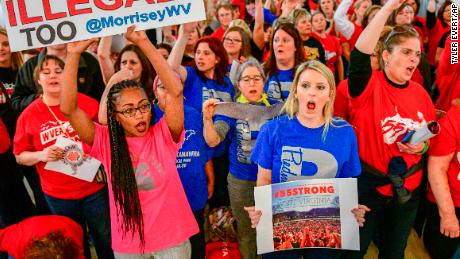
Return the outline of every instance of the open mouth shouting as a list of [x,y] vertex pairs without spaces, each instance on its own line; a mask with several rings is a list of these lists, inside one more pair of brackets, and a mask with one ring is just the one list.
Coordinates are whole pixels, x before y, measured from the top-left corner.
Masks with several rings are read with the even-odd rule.
[[135,129],[140,133],[142,133],[146,131],[147,127],[147,123],[144,121],[139,122],[137,125],[136,123]]

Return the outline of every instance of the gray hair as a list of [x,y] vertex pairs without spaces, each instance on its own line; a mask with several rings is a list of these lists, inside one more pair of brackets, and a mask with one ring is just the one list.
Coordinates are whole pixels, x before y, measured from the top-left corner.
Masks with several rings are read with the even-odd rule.
[[248,58],[246,62],[240,65],[239,66],[236,73],[235,78],[235,83],[238,84],[238,83],[241,79],[243,73],[246,68],[251,67],[256,67],[259,71],[265,82],[265,75],[264,70],[262,66],[255,58],[251,57],[249,58]]

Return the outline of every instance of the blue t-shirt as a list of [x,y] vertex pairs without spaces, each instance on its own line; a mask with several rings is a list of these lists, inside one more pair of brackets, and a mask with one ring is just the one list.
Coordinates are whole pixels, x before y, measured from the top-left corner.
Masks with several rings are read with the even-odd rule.
[[275,14],[271,13],[269,9],[263,8],[264,19],[264,23],[266,23],[272,25],[274,21],[278,18]]
[[322,136],[324,126],[317,128],[308,128],[301,125],[296,116],[291,119],[286,115],[268,122],[262,127],[251,156],[251,160],[263,168],[272,170],[272,183],[284,182],[303,179],[324,178],[343,178],[356,176],[360,174],[361,170],[356,137],[354,130],[347,122],[343,121],[335,122],[335,126],[330,125],[324,142]]
[[[208,199],[208,193],[206,175],[204,168],[206,163],[212,158],[212,150],[205,142],[203,134],[203,124],[201,114],[193,108],[184,105],[184,120],[185,136],[184,141],[177,155],[176,164],[181,181],[189,203],[193,212],[204,208]],[[163,116],[163,112],[155,104],[155,124]]]
[[[275,74],[270,76],[264,86],[264,91],[267,95],[269,100],[278,102],[286,100],[289,95],[291,86],[294,78],[293,79],[294,73],[294,69],[287,70],[280,70]],[[281,88],[281,93],[279,92]]]
[[186,67],[187,73],[187,77],[184,85],[184,89],[183,94],[185,99],[184,104],[193,108],[202,113],[202,104],[207,100],[212,98],[220,100],[222,102],[232,102],[234,98],[235,94],[235,89],[229,78],[226,76],[224,76],[225,84],[219,84],[214,80],[205,80],[200,77],[197,72],[195,68],[191,67]]
[[[257,164],[251,162],[250,157],[257,138],[259,134],[260,128],[251,128],[248,122],[244,120],[235,119],[224,116],[218,115],[214,117],[214,121],[223,121],[230,127],[226,137],[225,141],[230,143],[229,148],[229,170],[232,175],[238,179],[243,180],[256,181],[258,169]],[[274,104],[271,101],[270,104]]]

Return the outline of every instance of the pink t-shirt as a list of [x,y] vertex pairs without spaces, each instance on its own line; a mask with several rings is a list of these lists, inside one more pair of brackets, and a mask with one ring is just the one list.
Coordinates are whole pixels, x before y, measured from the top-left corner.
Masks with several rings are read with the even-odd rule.
[[144,250],[141,252],[139,235],[136,231],[133,238],[131,233],[123,234],[121,227],[123,217],[117,217],[117,213],[110,179],[111,175],[111,153],[109,132],[107,126],[96,125],[96,131],[91,154],[102,162],[106,170],[108,178],[112,239],[112,247],[114,251],[121,253],[150,253],[172,247],[185,241],[191,236],[196,234],[199,230],[183,189],[176,167],[176,157],[184,137],[184,132],[178,144],[173,140],[165,120],[161,119],[158,123],[151,127],[145,137],[127,137],[131,160],[133,162],[143,215],[145,244]]

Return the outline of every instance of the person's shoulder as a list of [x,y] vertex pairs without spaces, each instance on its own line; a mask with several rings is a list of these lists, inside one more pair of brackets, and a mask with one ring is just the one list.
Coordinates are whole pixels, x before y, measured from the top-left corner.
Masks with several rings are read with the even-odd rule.
[[352,130],[352,125],[348,122],[342,118],[334,116],[333,115],[332,125],[338,128],[351,128]]
[[36,113],[36,109],[40,108],[43,103],[41,99],[41,97],[38,97],[29,104],[23,111],[20,116],[25,116],[29,114],[30,113]]
[[289,116],[284,114],[274,118],[265,123],[263,126],[265,129],[271,132],[279,131],[281,129],[288,129],[286,128],[292,121],[289,117]]
[[77,93],[77,99],[79,104],[84,104],[84,106],[91,106],[89,107],[95,106],[99,107],[99,102],[95,99],[89,96],[82,93]]
[[192,120],[193,122],[197,122],[202,121],[202,116],[200,112],[196,109],[190,106],[186,105],[184,105],[184,114],[187,120]]
[[84,51],[83,53],[82,51],[81,58],[85,60],[85,63],[86,61],[88,65],[95,64],[92,62],[96,62],[97,63],[94,63],[98,65],[97,60],[97,58],[92,54],[86,51]]
[[19,68],[19,73],[24,72],[28,70],[32,70],[37,66],[39,59],[38,55],[37,55],[33,57],[32,57],[25,62],[21,68],[20,70]]
[[342,135],[351,135],[349,134],[355,135],[355,132],[353,127],[350,123],[343,119],[339,117],[334,116],[332,121],[331,123],[331,127],[329,127],[329,130],[335,134]]

